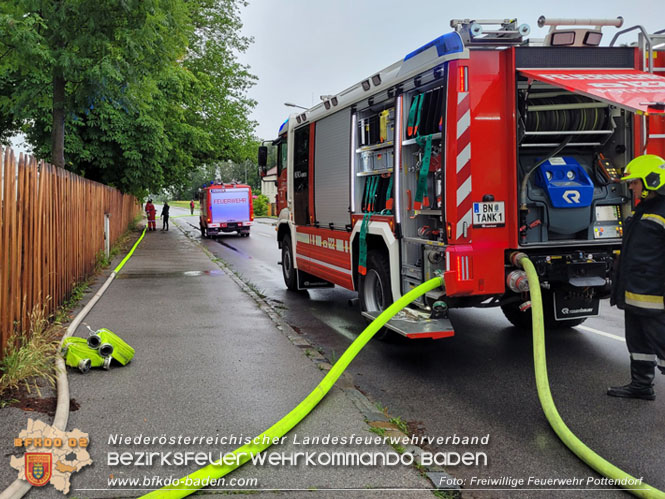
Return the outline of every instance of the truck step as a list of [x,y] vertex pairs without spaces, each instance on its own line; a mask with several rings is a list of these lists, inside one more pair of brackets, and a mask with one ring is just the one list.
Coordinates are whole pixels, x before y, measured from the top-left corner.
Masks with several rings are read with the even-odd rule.
[[[451,322],[448,318],[435,319],[425,318],[416,318],[401,312],[386,323],[386,327],[398,333],[411,339],[418,339],[425,338],[438,339],[454,336],[454,329]],[[362,312],[362,315],[369,320],[375,320],[381,313],[373,310],[372,312]]]

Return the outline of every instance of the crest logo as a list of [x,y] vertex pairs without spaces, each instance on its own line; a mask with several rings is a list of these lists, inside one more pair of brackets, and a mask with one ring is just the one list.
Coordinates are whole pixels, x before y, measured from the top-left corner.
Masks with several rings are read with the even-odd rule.
[[14,447],[17,454],[20,448],[24,452],[22,456],[11,455],[10,464],[17,472],[18,479],[36,486],[44,486],[49,484],[65,495],[70,491],[70,475],[93,463],[87,450],[89,443],[89,435],[77,429],[68,432],[60,430],[39,420],[28,419],[27,428],[20,431],[18,438],[14,438]]
[[52,453],[25,453],[25,476],[27,481],[34,486],[44,486],[49,482],[52,472]]

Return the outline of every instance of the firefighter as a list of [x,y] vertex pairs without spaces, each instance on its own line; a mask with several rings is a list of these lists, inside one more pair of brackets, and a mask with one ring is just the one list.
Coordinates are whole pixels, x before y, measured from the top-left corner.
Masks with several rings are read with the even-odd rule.
[[156,224],[155,220],[156,214],[156,209],[152,202],[152,199],[149,199],[145,206],[145,211],[147,216],[148,222],[148,231],[156,231]]
[[665,373],[665,159],[654,155],[644,155],[634,159],[628,164],[622,181],[627,181],[635,199],[640,201],[631,217],[627,220],[623,243],[612,292],[611,303],[625,311],[625,336],[630,358],[631,382],[627,385],[609,388],[607,392],[609,396],[655,400],[653,385],[656,365],[664,375]]
[[191,200],[190,203],[190,214],[193,215],[194,211],[195,204],[194,200]]
[[162,231],[168,231],[169,227],[169,213],[170,207],[167,202],[165,202],[162,209],[161,216],[163,220],[163,226]]

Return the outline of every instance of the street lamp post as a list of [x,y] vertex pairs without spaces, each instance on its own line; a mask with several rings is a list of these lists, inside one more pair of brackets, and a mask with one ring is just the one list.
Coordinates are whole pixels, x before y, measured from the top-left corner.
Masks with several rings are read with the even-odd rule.
[[300,108],[305,110],[309,109],[307,108],[293,103],[287,102],[283,103],[285,106],[290,107]]

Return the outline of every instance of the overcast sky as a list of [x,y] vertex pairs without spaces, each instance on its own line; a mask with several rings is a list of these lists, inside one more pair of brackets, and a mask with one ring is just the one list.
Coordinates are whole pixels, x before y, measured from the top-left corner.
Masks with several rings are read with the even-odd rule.
[[[569,18],[624,18],[623,29],[641,24],[651,33],[665,28],[665,0],[596,0],[520,1],[482,0],[449,2],[441,0],[250,0],[249,5],[242,10],[243,34],[254,37],[254,42],[240,59],[260,79],[248,94],[258,102],[251,117],[258,122],[257,135],[264,139],[274,139],[281,124],[294,109],[283,106],[284,101],[308,107],[320,101],[319,96],[337,93],[401,59],[408,53],[451,30],[449,19],[494,19],[517,18],[519,24],[526,23],[532,28],[530,37],[543,38],[548,29],[537,27],[538,16]],[[608,44],[617,29],[610,27],[604,29],[603,44]],[[626,34],[618,42],[635,41],[637,34]]]
[[[275,139],[280,125],[295,109],[283,106],[284,101],[308,107],[320,101],[320,95],[337,93],[401,59],[408,53],[451,30],[449,19],[494,19],[517,18],[519,24],[526,23],[532,28],[530,37],[543,38],[549,28],[537,28],[538,16],[566,18],[624,18],[623,29],[641,24],[651,33],[665,28],[665,1],[661,0],[562,0],[545,2],[485,0],[478,1],[410,0],[249,0],[251,4],[242,10],[243,34],[254,37],[254,44],[240,58],[260,80],[248,94],[258,102],[252,117],[258,122],[257,135],[264,139]],[[606,26],[602,43],[607,45],[618,29]],[[625,34],[617,43],[635,41],[637,34]]]

